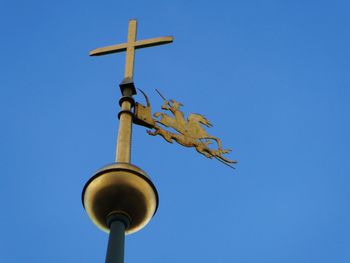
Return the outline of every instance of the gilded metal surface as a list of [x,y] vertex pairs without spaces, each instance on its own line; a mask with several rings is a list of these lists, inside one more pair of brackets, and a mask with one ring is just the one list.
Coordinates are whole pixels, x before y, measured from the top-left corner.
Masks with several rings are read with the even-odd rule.
[[132,125],[132,118],[131,114],[127,114],[126,112],[131,111],[131,103],[128,101],[123,101],[121,106],[121,110],[122,114],[120,114],[119,125],[118,135],[116,149],[116,162],[121,162],[130,163],[131,159],[131,147]]
[[[231,160],[223,156],[231,151],[230,149],[223,149],[221,140],[217,137],[208,134],[203,126],[212,127],[212,125],[209,120],[202,115],[192,113],[188,115],[187,120],[184,115],[184,113],[179,109],[184,105],[172,99],[169,102],[157,89],[157,91],[164,101],[163,105],[161,107],[162,110],[172,113],[169,115],[163,112],[155,112],[152,118],[151,107],[148,98],[143,92],[147,102],[147,106],[141,105],[138,102],[135,112],[134,123],[155,129],[153,131],[147,130],[148,134],[154,136],[159,135],[163,137],[167,142],[172,143],[174,141],[186,147],[193,147],[200,153],[209,158],[215,158],[225,164],[233,168],[230,164],[238,163],[237,161]],[[216,143],[218,149],[213,149],[208,146],[214,142]],[[164,127],[170,128],[176,131],[176,133],[166,130]]]
[[84,188],[82,195],[83,204],[87,213],[93,222],[101,229],[106,232],[110,232],[107,223],[107,218],[109,214],[118,213],[126,215],[130,220],[130,225],[125,232],[129,234],[135,232],[144,227],[150,220],[156,211],[158,204],[158,195],[156,189],[146,173],[136,166],[126,163],[117,163],[102,168],[88,181]]
[[136,103],[135,107],[134,118],[134,123],[136,124],[150,128],[152,128],[155,126],[155,122],[152,117],[152,112],[150,103],[148,98],[146,94],[141,90],[140,89],[141,92],[144,96],[146,100],[146,106],[143,105],[139,103]]
[[[126,56],[124,80],[123,82],[128,82],[133,85],[133,71],[134,65],[135,49],[143,48],[160,45],[171,43],[174,39],[169,36],[165,37],[161,37],[143,40],[136,40],[137,28],[137,21],[133,19],[129,21],[127,42],[121,44],[94,49],[90,53],[91,56],[97,56],[126,51]],[[119,123],[119,128],[116,149],[116,162],[125,162],[130,163],[131,159],[131,147],[132,125],[132,116],[126,113],[131,110],[132,106],[128,101],[123,101],[121,105],[121,111]],[[124,91],[123,95],[132,97],[134,93],[132,89]],[[139,107],[138,109],[142,111]]]
[[133,79],[133,69],[134,63],[135,49],[137,49],[149,47],[166,44],[173,42],[173,37],[169,36],[155,38],[143,40],[136,41],[137,25],[137,20],[130,20],[129,23],[128,34],[128,38],[126,43],[98,48],[90,52],[90,56],[97,56],[126,51],[125,77],[126,78]]

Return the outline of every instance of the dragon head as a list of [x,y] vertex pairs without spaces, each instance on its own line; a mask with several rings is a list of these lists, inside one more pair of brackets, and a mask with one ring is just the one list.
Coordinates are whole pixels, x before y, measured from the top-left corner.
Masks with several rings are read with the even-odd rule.
[[179,110],[182,105],[183,107],[183,104],[174,100],[175,99],[171,99],[170,101],[172,105],[170,106],[176,110]]

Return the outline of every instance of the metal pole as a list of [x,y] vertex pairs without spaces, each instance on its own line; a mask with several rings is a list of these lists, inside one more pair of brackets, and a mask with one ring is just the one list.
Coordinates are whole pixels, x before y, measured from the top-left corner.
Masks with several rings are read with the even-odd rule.
[[124,215],[117,213],[109,216],[108,215],[107,222],[108,226],[109,224],[110,230],[107,252],[106,257],[106,263],[124,263],[124,247],[125,235],[125,231],[129,224],[129,219]]

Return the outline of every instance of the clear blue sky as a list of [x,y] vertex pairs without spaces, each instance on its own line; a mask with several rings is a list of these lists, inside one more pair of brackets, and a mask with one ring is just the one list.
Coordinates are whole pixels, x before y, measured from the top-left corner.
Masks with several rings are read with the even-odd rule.
[[138,39],[170,35],[175,37],[174,44],[141,50],[136,53],[135,84],[148,94],[155,109],[163,102],[153,90],[158,87],[167,97],[182,101],[186,112],[202,113],[214,124],[211,133],[222,138],[224,146],[233,148],[230,158],[240,160],[235,172],[214,160],[209,160],[190,149],[166,143],[161,137],[149,137],[142,127],[134,127],[132,161],[151,176],[160,193],[160,204],[158,212],[146,228],[126,238],[126,262],[172,263],[187,262],[292,263],[350,263],[350,180],[349,176],[350,122],[350,15],[350,1],[184,1],[89,1],[72,1],[12,1],[3,2],[0,11],[1,48],[0,101],[1,117],[0,146],[0,262],[104,262],[107,236],[92,224],[82,206],[80,196],[84,184],[97,169],[113,161],[116,140],[119,84],[123,77],[125,55],[121,54],[90,58],[87,51],[97,47],[124,42],[126,38],[128,19],[138,18]]

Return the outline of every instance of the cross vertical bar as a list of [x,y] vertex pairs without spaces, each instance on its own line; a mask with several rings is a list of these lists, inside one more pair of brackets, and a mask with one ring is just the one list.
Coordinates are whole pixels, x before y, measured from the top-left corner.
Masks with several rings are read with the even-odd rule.
[[129,20],[128,35],[127,45],[126,56],[125,73],[124,77],[126,78],[133,79],[134,58],[135,54],[135,46],[137,30],[137,21],[135,20]]
[[[116,151],[116,162],[123,162],[130,163],[131,159],[131,147],[132,125],[132,115],[131,111],[132,105],[129,101],[121,100],[121,107],[118,136],[117,140]],[[125,79],[133,80],[133,72],[135,51],[135,47],[137,28],[137,20],[129,20],[128,35],[126,50]],[[132,97],[132,93],[131,90],[123,90],[123,96],[128,96]]]

